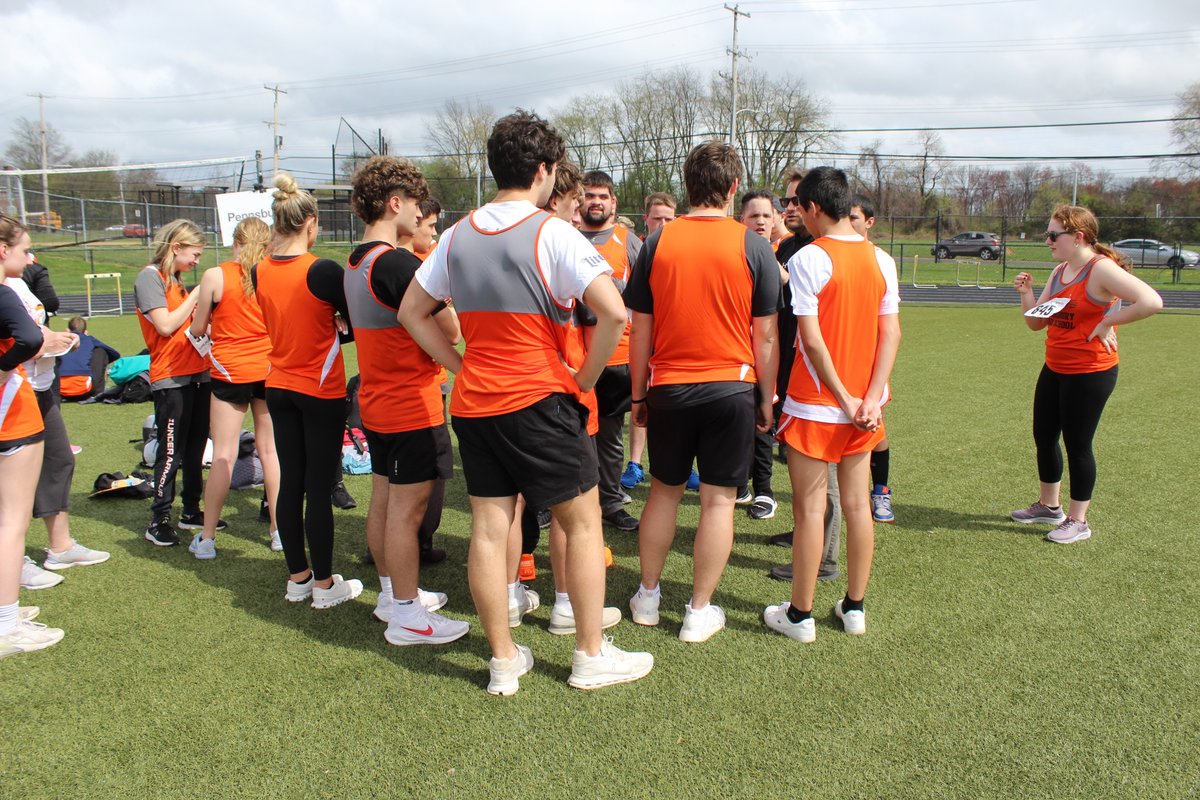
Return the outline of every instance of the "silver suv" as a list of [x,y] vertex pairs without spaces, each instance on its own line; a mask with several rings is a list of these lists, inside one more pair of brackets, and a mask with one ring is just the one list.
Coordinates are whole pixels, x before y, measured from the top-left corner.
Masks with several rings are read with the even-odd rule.
[[1002,250],[1002,245],[998,236],[992,233],[973,231],[967,231],[945,240],[939,241],[931,250],[931,254],[940,259],[946,259],[955,256],[968,256],[977,257],[983,260],[991,260],[999,257]]
[[1149,239],[1126,239],[1114,243],[1112,247],[1130,259],[1134,266],[1196,267],[1200,262],[1200,254],[1195,251],[1180,249],[1157,240]]

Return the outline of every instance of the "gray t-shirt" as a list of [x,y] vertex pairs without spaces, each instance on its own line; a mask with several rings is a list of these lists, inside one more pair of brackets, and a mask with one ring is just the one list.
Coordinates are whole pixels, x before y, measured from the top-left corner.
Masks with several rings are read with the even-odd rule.
[[[157,267],[150,265],[140,272],[134,283],[134,296],[137,309],[144,315],[155,309],[167,308],[166,285]],[[207,382],[211,379],[208,369],[193,374],[172,376],[151,383],[151,390],[181,388],[190,384]]]

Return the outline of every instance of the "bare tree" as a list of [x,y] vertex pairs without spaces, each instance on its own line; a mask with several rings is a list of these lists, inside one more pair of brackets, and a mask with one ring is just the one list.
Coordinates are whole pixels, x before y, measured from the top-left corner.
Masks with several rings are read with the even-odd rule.
[[435,154],[455,165],[462,175],[476,178],[480,183],[486,172],[486,141],[498,116],[491,106],[480,101],[466,102],[450,99],[437,112],[433,120],[426,123],[426,136]]
[[879,151],[883,144],[882,139],[876,139],[860,148],[860,154],[855,171],[855,176],[861,185],[875,202],[877,216],[882,217],[892,214],[892,196],[894,192],[894,178],[896,171],[895,164],[883,157]]
[[616,112],[613,97],[604,95],[591,94],[572,97],[564,107],[553,112],[551,116],[552,123],[566,142],[570,158],[584,170],[599,168],[611,169],[613,163],[621,158],[614,126]]
[[[1178,97],[1174,116],[1184,118],[1171,124],[1171,140],[1177,145],[1183,153],[1200,153],[1200,101],[1200,82],[1193,82]],[[1181,161],[1187,171],[1193,175],[1200,174],[1200,156],[1190,156]]]
[[[42,166],[41,134],[39,122],[18,116],[11,128],[11,139],[5,150],[5,159],[20,169],[36,169]],[[60,132],[51,125],[47,123],[47,166],[69,163],[72,156],[72,151]]]

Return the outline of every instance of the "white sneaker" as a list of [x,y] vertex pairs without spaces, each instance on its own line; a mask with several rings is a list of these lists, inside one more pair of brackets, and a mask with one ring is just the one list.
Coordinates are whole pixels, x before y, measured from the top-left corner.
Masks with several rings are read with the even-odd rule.
[[766,607],[763,614],[764,623],[770,628],[801,643],[813,643],[816,638],[816,630],[815,621],[810,617],[798,623],[791,622],[787,616],[787,612],[790,607],[790,603],[786,601],[780,604]]
[[653,626],[659,623],[659,607],[662,593],[654,593],[648,592],[639,584],[639,589],[631,598],[629,602],[633,622],[640,625]]
[[0,635],[0,657],[39,650],[47,648],[61,641],[64,636],[64,631],[56,628],[50,628],[43,624],[30,621],[19,621],[15,627],[6,634]]
[[540,598],[537,593],[529,589],[523,584],[518,584],[516,600],[510,598],[508,606],[510,628],[521,626],[522,616],[540,607]]
[[710,638],[725,627],[725,612],[718,606],[711,603],[700,609],[696,610],[689,603],[685,605],[685,615],[679,635],[679,639],[684,642],[693,643],[703,642]]
[[[570,635],[576,633],[575,619],[572,606],[555,603],[552,610],[549,625],[549,633],[557,635]],[[608,629],[618,624],[622,620],[621,611],[615,607],[604,607],[602,614],[602,629]]]
[[41,568],[29,557],[25,555],[20,574],[20,587],[29,590],[35,590],[49,588],[57,585],[64,580],[62,576]]
[[36,606],[20,606],[18,609],[18,620],[21,622],[33,621],[40,613],[40,608]]
[[595,656],[588,656],[583,651],[575,650],[573,656],[572,671],[567,683],[572,687],[586,690],[635,681],[645,676],[652,670],[654,663],[653,655],[642,652],[626,652],[616,647],[613,643],[611,637],[605,636],[602,641],[599,654]]
[[488,694],[506,696],[515,694],[519,688],[519,678],[527,673],[533,668],[534,660],[531,651],[528,647],[516,644],[517,654],[511,658],[503,660],[494,657],[489,660],[490,678],[487,688]]
[[74,542],[66,551],[57,554],[49,549],[44,550],[46,557],[43,563],[44,568],[50,570],[62,570],[75,566],[87,566],[101,563],[110,559],[110,553],[87,548],[78,542]]
[[335,574],[331,576],[333,582],[327,590],[313,585],[312,592],[312,608],[317,609],[326,609],[354,599],[363,592],[363,583],[356,579],[345,580],[340,574]]
[[401,620],[401,615],[393,615],[384,635],[386,640],[391,644],[398,646],[429,644],[442,644],[452,642],[466,635],[469,630],[469,624],[464,621],[453,620],[432,612],[421,606],[417,613]]
[[[418,588],[418,596],[421,604],[426,610],[431,612],[436,611],[445,606],[448,601],[448,596],[444,593],[428,591]],[[372,613],[375,618],[382,622],[390,622],[393,605],[391,596],[382,592],[378,595],[376,608]]]
[[285,598],[287,601],[295,603],[304,602],[312,597],[313,589],[313,578],[311,573],[309,579],[302,583],[296,583],[289,579],[287,583]]
[[278,530],[275,530],[270,532],[270,549],[275,552],[282,552],[283,547]]
[[204,539],[201,534],[196,534],[193,539],[188,548],[191,553],[199,560],[211,560],[216,558],[215,539]]
[[835,616],[842,622],[845,633],[853,635],[862,635],[866,633],[865,616],[865,612],[860,610],[843,611],[844,598],[838,600],[833,608]]

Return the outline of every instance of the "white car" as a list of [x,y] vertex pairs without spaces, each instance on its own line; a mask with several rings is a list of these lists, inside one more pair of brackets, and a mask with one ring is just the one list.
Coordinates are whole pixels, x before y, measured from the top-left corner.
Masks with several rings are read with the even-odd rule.
[[1134,266],[1196,267],[1200,262],[1200,253],[1191,250],[1181,249],[1157,240],[1149,239],[1127,239],[1113,243],[1112,247],[1130,259]]

